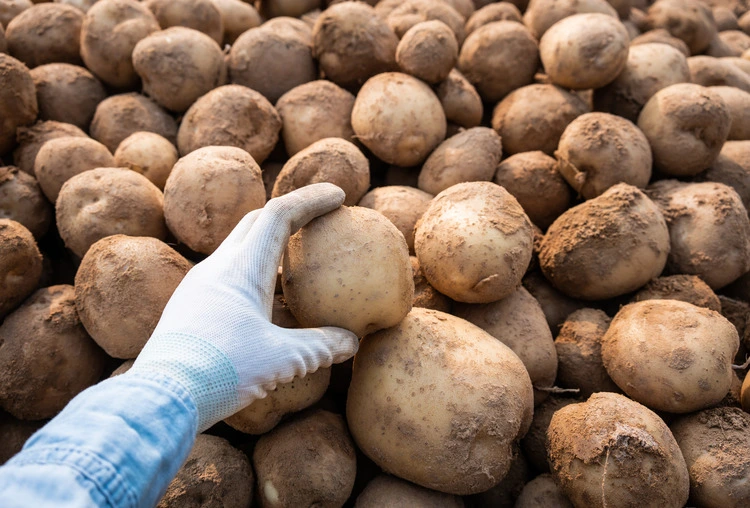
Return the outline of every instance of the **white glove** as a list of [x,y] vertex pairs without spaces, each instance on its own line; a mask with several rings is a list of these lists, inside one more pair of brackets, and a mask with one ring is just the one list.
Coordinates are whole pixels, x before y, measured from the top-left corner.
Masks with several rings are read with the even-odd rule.
[[290,235],[314,218],[337,208],[344,202],[345,193],[335,185],[323,183],[308,186],[268,202],[264,208],[247,214],[214,253],[190,271],[170,299],[154,332],[129,373],[161,373],[178,381],[192,394],[198,408],[200,432],[233,414],[257,399],[265,397],[276,385],[353,357],[358,347],[358,340],[354,333],[340,328],[328,327],[313,329],[284,329],[270,323],[277,270]]

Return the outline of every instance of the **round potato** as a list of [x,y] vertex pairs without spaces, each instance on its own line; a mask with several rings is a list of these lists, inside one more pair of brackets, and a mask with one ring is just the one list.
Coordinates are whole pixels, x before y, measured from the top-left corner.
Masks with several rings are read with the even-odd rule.
[[36,179],[13,166],[0,167],[0,218],[6,218],[18,222],[29,230],[36,239],[43,237],[49,228],[53,217],[52,208],[42,192]]
[[34,164],[38,152],[46,141],[60,137],[74,136],[77,137],[89,137],[81,129],[71,124],[63,123],[55,121],[41,121],[30,127],[18,127],[17,132],[18,148],[13,152],[13,157],[20,170],[34,177]]
[[433,507],[456,508],[464,508],[464,503],[460,497],[431,490],[410,483],[393,476],[381,474],[369,482],[357,498],[355,506],[359,508],[378,508],[386,506],[393,508],[429,508]]
[[0,218],[0,319],[12,310],[37,288],[42,274],[42,257],[31,232],[18,222],[4,218]]
[[491,3],[478,9],[467,19],[465,27],[467,36],[480,27],[495,21],[514,21],[522,24],[522,15],[518,7],[512,3],[505,1],[495,3]]
[[155,185],[162,190],[173,167],[178,159],[177,150],[173,144],[165,138],[155,133],[149,132],[136,132],[123,140],[118,147],[114,154],[114,165],[118,167],[125,167],[144,175]]
[[80,37],[84,14],[81,10],[69,5],[56,3],[45,3],[30,7],[22,12],[8,23],[5,36],[10,54],[24,63],[31,68],[41,65],[56,62],[75,64],[81,64],[80,45]]
[[726,86],[715,86],[710,89],[719,94],[727,106],[729,110],[731,118],[731,125],[727,139],[730,140],[750,140],[750,93],[734,87]]
[[211,0],[214,5],[220,12],[224,29],[224,33],[223,44],[233,44],[240,35],[249,29],[257,27],[261,25],[263,20],[254,6],[240,0]]
[[403,37],[409,29],[419,23],[432,20],[439,20],[451,28],[460,46],[464,41],[465,37],[464,23],[465,19],[454,7],[451,0],[435,2],[431,0],[382,0],[376,7],[376,11],[388,24],[399,38]]
[[657,28],[645,32],[631,40],[630,46],[632,47],[643,44],[658,43],[666,44],[678,50],[687,58],[691,55],[690,50],[684,41],[671,35],[669,31],[663,28]]
[[358,206],[377,210],[392,222],[404,236],[410,253],[414,253],[414,227],[425,211],[434,196],[428,193],[412,187],[404,186],[386,186],[373,189],[360,199]]
[[409,74],[431,84],[435,84],[445,79],[456,64],[458,57],[458,44],[452,30],[444,22],[433,20],[416,24],[405,33],[398,44],[396,54],[396,61],[402,72]]
[[0,155],[8,153],[16,144],[16,130],[20,127],[32,124],[38,115],[38,106],[34,82],[27,67],[23,63],[8,55],[0,53],[0,109],[3,113],[0,123]]
[[673,275],[656,278],[645,286],[634,296],[632,301],[637,302],[648,300],[678,300],[721,313],[721,303],[719,298],[709,286],[698,277],[693,275]]
[[586,307],[587,303],[583,301],[572,298],[557,290],[540,271],[534,270],[527,273],[522,281],[523,285],[537,300],[540,304],[545,314],[550,329],[556,334],[569,315],[575,311]]
[[[154,15],[163,30],[173,27],[184,27],[195,30],[207,35],[218,44],[222,44],[224,37],[224,19],[218,6],[211,0],[145,0],[144,3]],[[195,78],[199,78],[200,74],[196,73]]]
[[37,67],[30,72],[35,85],[39,110],[39,117],[44,120],[53,120],[70,123],[87,131],[92,120],[98,104],[106,98],[107,94],[102,84],[86,68],[64,63],[53,63]]
[[648,8],[647,22],[651,28],[665,28],[671,35],[684,41],[693,55],[698,54],[707,49],[709,45],[717,33],[716,26],[710,8],[698,0],[658,0]]
[[523,16],[523,22],[537,39],[540,39],[546,32],[552,26],[563,19],[577,14],[592,13],[600,13],[611,17],[617,20],[617,13],[610,3],[605,0],[530,0]]
[[474,87],[459,71],[454,68],[450,72],[445,80],[438,84],[435,90],[443,108],[447,121],[464,128],[476,127],[481,123],[484,109],[481,98]]
[[8,23],[19,14],[29,8],[34,4],[29,0],[3,0],[0,4],[0,24],[3,28],[7,27]]

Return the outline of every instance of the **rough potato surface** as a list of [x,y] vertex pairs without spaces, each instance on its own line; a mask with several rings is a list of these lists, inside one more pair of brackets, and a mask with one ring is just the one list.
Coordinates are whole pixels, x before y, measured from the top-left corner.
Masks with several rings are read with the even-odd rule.
[[460,497],[424,488],[410,483],[393,476],[381,474],[374,478],[365,488],[357,498],[355,506],[359,508],[378,508],[386,506],[393,508],[431,508],[435,507],[454,508],[464,508],[464,503]]
[[38,286],[42,273],[42,256],[31,232],[22,225],[10,219],[0,218],[0,317],[5,315],[23,301]]
[[705,282],[695,275],[671,275],[654,279],[641,289],[633,298],[634,302],[659,299],[678,300],[709,309],[721,313],[721,303],[718,296],[714,292]]
[[17,130],[18,147],[14,150],[13,156],[16,164],[20,170],[34,177],[34,164],[38,152],[46,141],[60,137],[74,136],[77,137],[88,137],[84,131],[73,125],[55,121],[43,121],[37,123],[30,127],[19,127]]
[[88,129],[99,103],[108,97],[106,91],[101,83],[85,68],[65,63],[52,63],[32,69],[31,74],[36,88],[40,120],[53,120],[70,123],[82,129]]
[[38,106],[34,82],[29,70],[23,63],[8,55],[0,52],[0,109],[3,113],[0,119],[0,154],[5,154],[15,147],[16,139],[16,129],[32,124],[38,115]]
[[35,178],[13,166],[0,167],[0,217],[10,219],[19,223],[25,227],[39,240],[47,231],[53,218],[52,208],[42,192]]
[[80,47],[80,36],[84,15],[82,11],[72,6],[56,3],[45,3],[37,5],[25,10],[8,23],[5,34],[10,54],[22,61],[30,68],[45,64],[56,62],[75,64],[81,64]]

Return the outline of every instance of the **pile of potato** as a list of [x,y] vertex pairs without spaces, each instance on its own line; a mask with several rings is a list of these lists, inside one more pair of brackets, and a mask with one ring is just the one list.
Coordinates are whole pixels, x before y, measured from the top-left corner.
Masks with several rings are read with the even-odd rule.
[[154,329],[171,294],[192,266],[214,252],[242,217],[271,199],[316,182],[333,182],[346,192],[345,207],[313,220],[290,239],[279,274],[272,320],[281,327],[341,326],[363,338],[355,359],[290,381],[203,434],[158,506],[299,507],[462,507],[750,507],[750,202],[750,4],[745,0],[258,0],[54,0],[0,0],[0,461],[15,454],[27,438],[85,388],[128,369]]

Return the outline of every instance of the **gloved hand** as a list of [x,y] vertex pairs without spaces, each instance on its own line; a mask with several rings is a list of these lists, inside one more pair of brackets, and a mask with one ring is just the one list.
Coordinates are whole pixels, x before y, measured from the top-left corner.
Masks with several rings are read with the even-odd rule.
[[352,357],[358,348],[358,338],[350,331],[333,327],[310,329],[284,329],[270,323],[277,270],[290,235],[314,218],[337,208],[344,202],[345,193],[335,185],[323,183],[308,186],[269,201],[263,209],[254,211],[245,216],[215,252],[189,272],[170,299],[154,332],[137,359],[130,373],[160,373],[177,380],[191,393],[198,407],[199,432],[233,414],[255,400],[263,397],[279,383],[283,383]]

